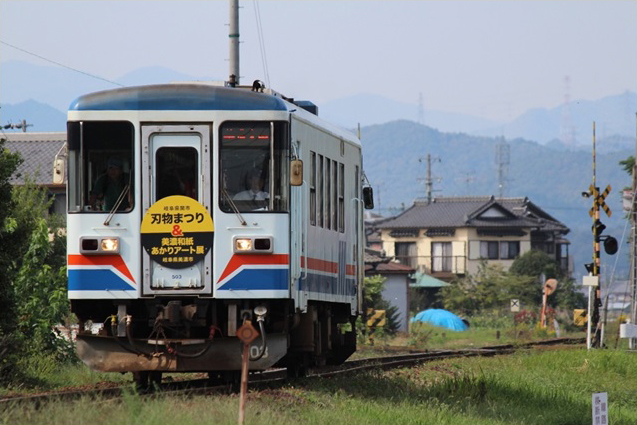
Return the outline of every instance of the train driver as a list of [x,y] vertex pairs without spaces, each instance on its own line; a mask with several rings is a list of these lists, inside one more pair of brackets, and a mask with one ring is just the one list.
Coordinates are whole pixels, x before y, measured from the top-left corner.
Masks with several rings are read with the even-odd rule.
[[238,201],[254,201],[254,209],[266,206],[264,202],[269,200],[270,196],[268,192],[263,190],[265,181],[260,170],[254,169],[248,173],[247,180],[247,185],[248,189],[234,195],[233,200]]
[[[107,163],[107,171],[96,179],[94,186],[89,198],[89,202],[93,210],[111,211],[114,207],[118,199],[122,193],[127,187],[129,180],[128,174],[123,172],[123,167],[122,160],[117,158],[110,158]],[[131,204],[130,199],[130,190],[124,198],[119,206],[118,210],[129,210]]]

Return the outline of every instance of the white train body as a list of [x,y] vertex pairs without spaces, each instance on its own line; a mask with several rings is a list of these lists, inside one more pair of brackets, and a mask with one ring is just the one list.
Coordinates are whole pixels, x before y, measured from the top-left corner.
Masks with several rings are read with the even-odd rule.
[[[69,175],[68,252],[69,297],[80,322],[106,323],[98,335],[84,328],[78,339],[78,355],[94,369],[109,371],[216,371],[240,369],[240,350],[235,332],[247,319],[257,326],[253,310],[259,306],[267,308],[263,329],[267,338],[254,340],[251,350],[256,353],[266,348],[260,359],[251,362],[251,369],[264,369],[276,364],[342,363],[355,349],[353,322],[358,312],[363,273],[361,147],[357,137],[322,122],[312,113],[272,92],[268,93],[204,84],[172,84],[119,89],[86,95],[73,102],[68,113],[68,171]],[[302,160],[302,184],[293,187],[289,180]]]

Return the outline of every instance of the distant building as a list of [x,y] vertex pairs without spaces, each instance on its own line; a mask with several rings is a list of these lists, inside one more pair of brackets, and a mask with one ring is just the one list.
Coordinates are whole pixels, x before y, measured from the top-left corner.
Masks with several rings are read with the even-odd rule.
[[35,179],[35,183],[42,187],[46,187],[55,199],[49,213],[54,213],[62,215],[66,215],[66,179],[61,183],[55,183],[53,179],[53,168],[56,155],[64,150],[67,134],[63,132],[40,133],[16,132],[14,133],[5,133],[0,136],[6,139],[5,147],[12,152],[19,152],[24,161],[10,181],[14,185],[23,185],[26,174]]
[[476,273],[481,260],[501,264],[507,271],[514,259],[532,249],[541,250],[555,259],[563,270],[570,273],[572,268],[568,252],[569,241],[564,238],[569,231],[567,227],[526,198],[496,198],[492,197],[440,197],[429,203],[425,200],[418,200],[408,209],[396,217],[374,225],[379,232],[385,254],[418,271],[448,281],[455,277]]

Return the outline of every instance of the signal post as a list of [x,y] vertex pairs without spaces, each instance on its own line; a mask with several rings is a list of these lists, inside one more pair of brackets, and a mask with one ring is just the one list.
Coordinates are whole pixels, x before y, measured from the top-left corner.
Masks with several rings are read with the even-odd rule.
[[606,227],[600,220],[600,208],[603,209],[607,216],[611,218],[612,212],[605,202],[605,199],[612,189],[609,184],[600,195],[599,187],[596,186],[596,155],[595,122],[593,122],[593,182],[589,188],[589,192],[582,192],[583,197],[593,197],[593,205],[588,214],[593,218],[592,230],[593,236],[593,262],[585,265],[589,275],[584,278],[584,285],[589,286],[589,304],[587,334],[587,348],[600,348],[601,342],[600,307],[602,306],[601,295],[601,289],[599,283],[599,276],[601,267],[600,250],[600,243],[603,241],[605,252],[610,255],[614,255],[618,249],[617,241],[614,237],[607,235],[601,236]]

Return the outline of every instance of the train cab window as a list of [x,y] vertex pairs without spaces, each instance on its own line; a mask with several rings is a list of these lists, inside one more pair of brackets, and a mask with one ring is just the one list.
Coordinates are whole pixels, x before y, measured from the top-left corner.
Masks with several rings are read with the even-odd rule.
[[115,121],[101,122],[69,122],[67,127],[68,133],[68,212],[128,212],[133,209],[134,193],[133,187],[134,177],[133,161],[134,143],[134,126],[129,122]]
[[156,152],[155,161],[156,201],[165,197],[175,195],[182,195],[198,200],[198,179],[197,179],[199,159],[197,150],[192,147],[161,147]]
[[287,212],[289,208],[289,145],[286,122],[225,122],[220,129],[220,187],[219,200],[221,211],[232,213],[235,207],[239,212]]

